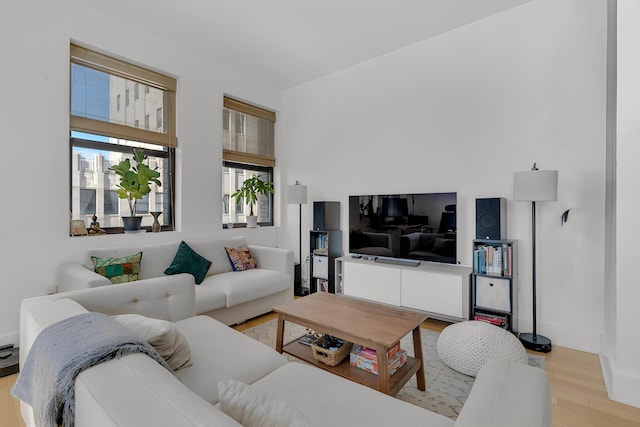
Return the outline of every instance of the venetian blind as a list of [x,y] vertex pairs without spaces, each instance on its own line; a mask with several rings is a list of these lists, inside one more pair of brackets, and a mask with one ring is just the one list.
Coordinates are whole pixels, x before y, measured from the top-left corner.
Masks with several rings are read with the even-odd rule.
[[274,141],[274,127],[276,119],[276,113],[224,96],[224,114],[223,119],[224,139],[223,160],[238,163],[266,166],[271,167],[275,166]]
[[[101,92],[108,93],[99,105],[94,99],[85,98],[84,94],[96,89],[92,87],[83,87],[83,81],[72,81],[70,127],[72,131],[83,132],[128,140],[144,142],[170,147],[176,147],[176,79],[165,75],[103,54],[71,43],[70,48],[70,57],[72,69],[71,75],[73,80],[75,75],[82,76],[84,73],[74,73],[77,67],[86,68],[105,75],[103,80],[106,87]],[[139,117],[151,116],[156,118],[151,126],[149,120],[140,120]]]

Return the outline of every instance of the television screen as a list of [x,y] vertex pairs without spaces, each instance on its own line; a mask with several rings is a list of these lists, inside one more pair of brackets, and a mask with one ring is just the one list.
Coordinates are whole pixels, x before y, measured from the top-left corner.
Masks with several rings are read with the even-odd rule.
[[396,194],[390,195],[361,195],[349,197],[349,253],[357,254],[457,264],[456,245],[456,211],[457,193],[447,193]]

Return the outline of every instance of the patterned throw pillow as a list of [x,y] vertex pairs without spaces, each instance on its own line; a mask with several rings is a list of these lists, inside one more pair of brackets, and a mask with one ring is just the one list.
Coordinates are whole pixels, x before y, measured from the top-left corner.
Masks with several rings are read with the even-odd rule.
[[197,284],[201,284],[205,277],[212,263],[208,260],[197,253],[186,243],[182,241],[171,264],[164,272],[166,275],[170,275],[182,273],[188,273],[194,276],[195,282]]
[[135,281],[139,280],[140,264],[141,264],[142,252],[137,253],[137,254],[121,258],[99,258],[94,256],[90,257],[94,265],[94,271],[110,280],[112,284],[118,284]]
[[241,271],[250,269],[257,268],[257,264],[250,251],[246,244],[236,248],[229,248],[225,247],[228,257],[231,263],[232,269],[235,271]]

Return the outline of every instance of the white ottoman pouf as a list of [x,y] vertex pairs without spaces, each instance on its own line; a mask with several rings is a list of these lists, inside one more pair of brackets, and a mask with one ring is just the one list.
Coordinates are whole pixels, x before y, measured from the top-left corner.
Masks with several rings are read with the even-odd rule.
[[437,342],[437,352],[442,361],[451,368],[461,373],[475,377],[482,366],[489,360],[495,358],[508,359],[528,365],[528,357],[524,347],[516,337],[506,330],[494,325],[479,321],[466,321],[450,325],[445,328],[440,335]]

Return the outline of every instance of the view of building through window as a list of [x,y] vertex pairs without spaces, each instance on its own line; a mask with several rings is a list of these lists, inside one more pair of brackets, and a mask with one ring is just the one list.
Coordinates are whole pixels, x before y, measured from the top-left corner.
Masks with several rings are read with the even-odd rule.
[[[160,222],[165,225],[172,225],[171,193],[171,147],[92,133],[78,132],[71,127],[71,213],[73,219],[82,219],[88,225],[95,213],[102,228],[122,227],[121,216],[131,216],[127,201],[118,197],[119,176],[109,168],[127,158],[132,159],[132,151],[134,147],[142,148],[148,156],[146,163],[153,169],[157,168],[160,173],[161,186],[152,185],[152,191],[142,199],[137,201],[137,213],[143,217],[143,226],[150,226],[154,221],[149,211],[161,211]],[[164,90],[72,62],[71,67],[71,116],[130,127],[143,122],[145,130],[161,134],[165,132],[163,126],[167,121],[163,115],[166,110],[167,95]]]
[[[256,175],[264,182],[273,182],[273,167],[275,163],[274,150],[274,133],[275,113],[225,97],[223,113],[223,160],[222,199],[223,209],[222,220],[223,224],[245,224],[251,208],[245,201],[238,203],[230,196],[241,187],[244,181]],[[258,223],[264,225],[273,225],[273,196],[258,195],[258,200],[253,207],[253,213],[257,216]]]

